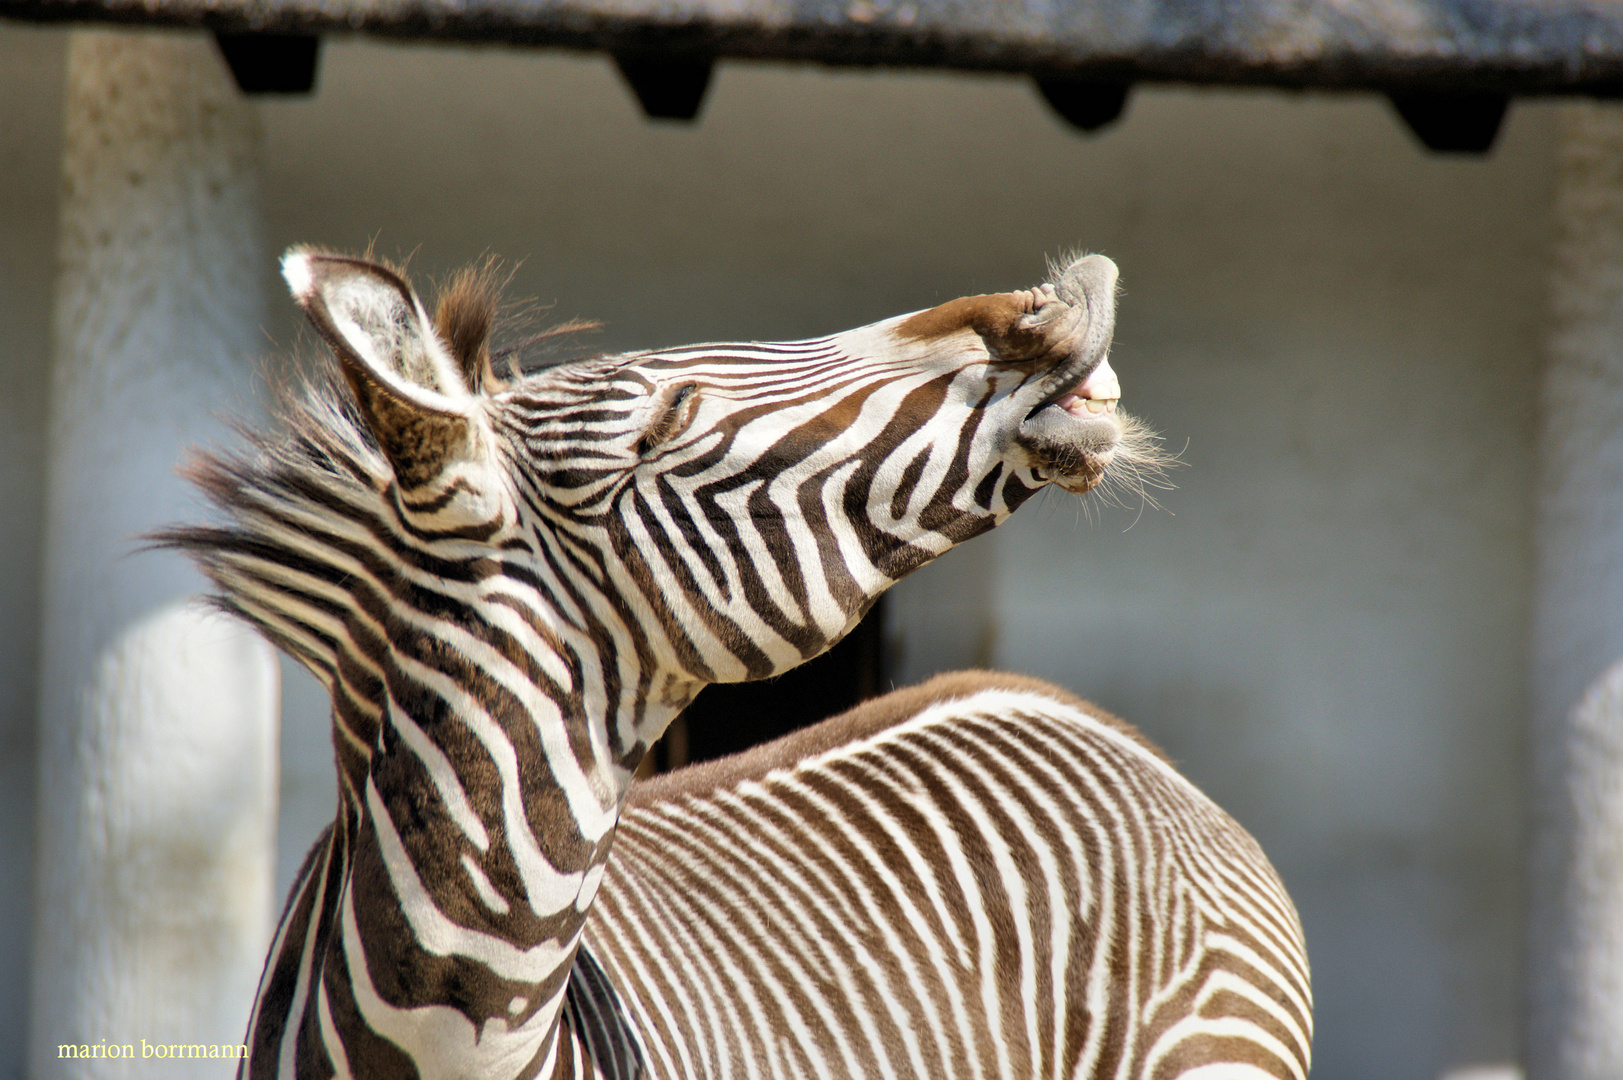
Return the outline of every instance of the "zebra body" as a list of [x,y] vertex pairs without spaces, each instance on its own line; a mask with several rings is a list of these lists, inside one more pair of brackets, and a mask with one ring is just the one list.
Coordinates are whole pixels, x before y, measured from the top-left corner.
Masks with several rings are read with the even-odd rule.
[[1311,1031],[1310,993],[1300,930],[1287,894],[1254,841],[1127,726],[1053,686],[1005,675],[961,672],[870,703],[834,720],[739,757],[666,775],[636,791],[621,822],[614,855],[585,942],[618,991],[649,1077],[1157,1077],[1187,1075],[1306,1077]]
[[554,1076],[1305,1076],[1310,1025],[1305,958],[1290,903],[1251,840],[1123,727],[1055,689],[995,682],[903,692],[732,761],[632,789],[632,773],[650,745],[705,684],[772,676],[830,647],[898,577],[1004,519],[1047,483],[1085,492],[1133,455],[1135,434],[1105,357],[1113,328],[1115,267],[1097,256],[1076,261],[1039,289],[965,299],[828,338],[789,344],[708,345],[582,360],[504,382],[491,369],[494,294],[476,273],[454,282],[432,316],[396,272],[358,259],[295,251],[283,271],[343,375],[287,404],[288,434],[260,437],[249,456],[202,458],[194,475],[229,518],[222,526],[172,529],[160,539],[193,552],[221,589],[220,601],[307,665],[332,691],[340,811],[298,879],[275,937],[250,1025],[245,1076],[499,1080]]

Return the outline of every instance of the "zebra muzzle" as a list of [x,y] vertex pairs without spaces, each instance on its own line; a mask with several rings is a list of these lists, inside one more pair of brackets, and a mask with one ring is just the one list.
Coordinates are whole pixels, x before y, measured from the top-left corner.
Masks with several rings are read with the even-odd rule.
[[1054,366],[1036,382],[1033,392],[1038,396],[1028,414],[1028,421],[1049,406],[1070,395],[1084,401],[1120,397],[1113,373],[1096,387],[1090,388],[1096,369],[1109,370],[1106,360],[1113,336],[1118,269],[1110,259],[1099,255],[1088,255],[1071,262],[1043,292],[1053,296],[1020,321],[1023,329],[1041,329],[1047,340],[1047,354],[1056,359]]

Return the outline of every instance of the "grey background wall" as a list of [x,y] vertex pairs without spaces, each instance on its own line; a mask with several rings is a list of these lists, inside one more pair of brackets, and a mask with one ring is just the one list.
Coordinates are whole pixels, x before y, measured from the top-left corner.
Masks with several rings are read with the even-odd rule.
[[61,167],[62,91],[65,72],[63,34],[0,25],[0,506],[0,646],[0,972],[17,974],[0,978],[0,1077],[21,1077],[26,1057],[29,965],[38,700],[40,577],[51,315],[56,259],[57,209]]
[[[1127,407],[1149,419],[1184,458],[1162,510],[1115,509],[1055,495],[897,588],[893,624],[900,680],[979,660],[1056,679],[1140,725],[1264,843],[1299,902],[1313,956],[1318,1000],[1317,1078],[1430,1080],[1450,1065],[1517,1056],[1524,799],[1523,763],[1531,452],[1542,333],[1554,106],[1518,104],[1488,160],[1428,157],[1376,99],[1151,89],[1136,92],[1123,123],[1092,139],[1067,131],[1020,80],[722,64],[697,127],[648,124],[602,57],[328,42],[313,98],[264,102],[266,222],[273,249],[302,240],[405,257],[423,279],[489,251],[519,261],[512,292],[609,322],[593,347],[624,348],[720,337],[787,338],[835,330],[971,292],[1026,286],[1041,278],[1044,256],[1080,246],[1115,257],[1125,286],[1115,358]],[[0,645],[0,970],[24,970],[30,898],[37,537],[61,106],[62,32],[0,24]],[[332,806],[322,705],[310,681],[292,672],[284,694],[282,881]],[[23,1075],[26,982],[0,979],[0,1077]],[[290,306],[277,301],[264,335],[267,374],[299,337]]]

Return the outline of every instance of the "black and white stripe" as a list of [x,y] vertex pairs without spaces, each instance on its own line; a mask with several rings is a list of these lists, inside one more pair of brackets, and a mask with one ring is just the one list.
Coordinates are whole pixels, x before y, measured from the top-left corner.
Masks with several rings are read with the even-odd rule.
[[729,763],[663,777],[635,795],[622,819],[613,862],[588,929],[588,947],[624,991],[629,1027],[640,1033],[647,1070],[657,1076],[858,1077],[1147,1077],[1173,1075],[1306,1077],[1311,1033],[1310,993],[1300,929],[1285,891],[1250,837],[1123,724],[1051,686],[1005,676],[967,673],[936,680]]
[[432,316],[395,271],[356,259],[295,251],[284,266],[296,296],[337,355],[339,376],[288,404],[286,432],[259,438],[247,456],[203,458],[195,476],[228,517],[222,526],[176,529],[161,538],[193,552],[221,588],[220,600],[310,667],[333,692],[340,811],[301,873],[275,938],[249,1032],[248,1077],[825,1076],[1304,1077],[1311,1024],[1304,950],[1290,903],[1252,840],[1129,732],[1057,690],[985,679],[893,696],[760,752],[633,790],[632,773],[647,748],[706,683],[768,677],[827,649],[901,576],[1001,521],[1048,482],[1084,492],[1135,455],[1135,427],[1104,398],[1115,269],[1097,256],[1079,260],[1037,290],[965,299],[814,342],[704,346],[582,360],[503,383],[493,374],[489,342],[496,305],[477,272],[455,281]]

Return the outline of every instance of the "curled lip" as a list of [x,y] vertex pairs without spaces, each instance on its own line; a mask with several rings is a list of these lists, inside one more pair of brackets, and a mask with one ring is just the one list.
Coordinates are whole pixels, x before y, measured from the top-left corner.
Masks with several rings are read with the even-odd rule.
[[[1060,273],[1055,283],[1040,287],[1041,302],[1035,311],[1017,321],[1021,329],[1040,332],[1049,343],[1049,355],[1058,354],[1057,363],[1026,390],[1036,398],[1027,413],[1022,428],[1035,419],[1040,412],[1070,396],[1082,400],[1110,400],[1119,397],[1119,386],[1105,361],[1113,338],[1117,268],[1110,259],[1092,254],[1075,260]],[[1095,373],[1109,378],[1094,379]]]

